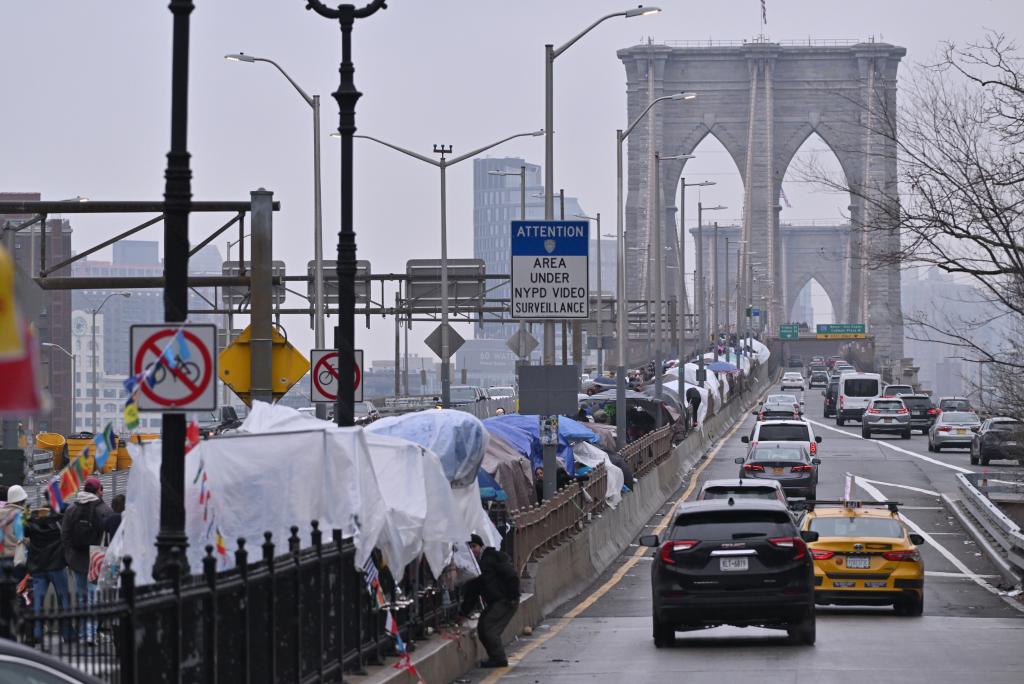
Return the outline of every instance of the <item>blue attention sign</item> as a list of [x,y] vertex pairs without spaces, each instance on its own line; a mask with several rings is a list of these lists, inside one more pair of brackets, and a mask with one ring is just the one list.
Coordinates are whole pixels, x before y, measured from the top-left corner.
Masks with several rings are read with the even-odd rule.
[[526,319],[568,319],[589,317],[589,221],[512,221],[511,226],[511,255],[512,317]]

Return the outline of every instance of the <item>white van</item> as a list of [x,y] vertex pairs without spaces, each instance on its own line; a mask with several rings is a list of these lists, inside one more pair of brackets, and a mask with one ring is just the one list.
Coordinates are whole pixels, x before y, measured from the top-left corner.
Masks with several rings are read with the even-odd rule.
[[873,399],[881,396],[883,386],[880,374],[872,373],[847,372],[840,375],[837,391],[836,425],[843,426],[846,420],[861,420],[864,412]]

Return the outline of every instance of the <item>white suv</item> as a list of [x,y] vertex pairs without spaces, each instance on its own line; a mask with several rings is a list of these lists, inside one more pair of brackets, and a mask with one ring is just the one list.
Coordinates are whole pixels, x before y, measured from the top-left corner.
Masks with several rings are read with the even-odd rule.
[[805,386],[804,378],[800,372],[785,372],[781,382],[781,389],[784,390],[788,388],[794,388],[803,390]]
[[817,455],[818,445],[822,440],[820,436],[815,436],[811,424],[803,420],[772,420],[755,422],[750,435],[741,437],[741,442],[749,444],[751,448],[761,442],[768,442],[793,441],[805,443],[812,457]]

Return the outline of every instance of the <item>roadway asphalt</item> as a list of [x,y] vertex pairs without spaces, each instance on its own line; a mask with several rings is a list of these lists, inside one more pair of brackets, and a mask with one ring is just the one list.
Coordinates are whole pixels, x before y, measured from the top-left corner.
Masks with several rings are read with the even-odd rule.
[[[891,435],[863,441],[859,424],[836,429],[833,419],[824,420],[820,390],[805,392],[805,414],[821,437],[818,498],[842,498],[846,472],[856,476],[853,497],[901,501],[903,518],[928,536],[922,551],[926,567],[924,617],[898,617],[888,608],[818,607],[817,644],[812,647],[789,645],[782,631],[725,627],[678,634],[675,649],[655,649],[651,635],[650,550],[632,546],[582,594],[561,607],[530,637],[522,637],[509,648],[510,669],[473,671],[463,682],[631,682],[684,681],[688,684],[757,681],[786,682],[927,682],[931,684],[964,681],[1019,684],[1024,667],[1024,604],[1000,591],[998,573],[942,505],[938,493],[956,493],[955,472],[972,471],[966,449],[929,454],[925,437],[915,433],[910,442]],[[746,454],[739,436],[749,433],[753,416],[724,440],[690,479],[700,481],[737,475],[734,457]],[[688,481],[648,524],[654,529],[678,498],[697,488]],[[1000,463],[987,467],[991,479],[1021,473],[1021,468]]]

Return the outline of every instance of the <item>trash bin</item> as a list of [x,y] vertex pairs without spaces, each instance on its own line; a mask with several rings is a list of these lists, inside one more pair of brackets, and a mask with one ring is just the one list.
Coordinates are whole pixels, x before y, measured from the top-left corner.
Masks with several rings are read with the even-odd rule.
[[64,436],[58,433],[40,432],[36,438],[36,447],[50,451],[53,455],[53,471],[59,471],[66,463],[66,450],[67,442]]
[[132,466],[132,459],[129,453],[124,439],[119,439],[116,454],[116,470],[126,470]]
[[68,463],[70,463],[76,458],[81,457],[81,467],[83,474],[87,477],[93,474],[95,467],[94,459],[95,453],[95,444],[92,433],[84,432],[68,436],[67,441],[67,455]]

